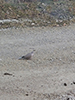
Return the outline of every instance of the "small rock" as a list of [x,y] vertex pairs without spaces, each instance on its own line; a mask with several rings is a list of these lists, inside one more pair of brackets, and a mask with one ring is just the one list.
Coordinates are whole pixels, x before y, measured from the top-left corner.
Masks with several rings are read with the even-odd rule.
[[59,22],[62,22],[64,20],[59,20]]
[[59,22],[57,18],[56,20],[57,24]]
[[70,84],[73,85],[73,83]]
[[28,96],[28,94],[25,95]]
[[64,23],[63,26],[66,26],[66,23]]
[[61,57],[59,60],[62,61]]
[[35,23],[30,24],[33,25],[35,25]]
[[13,75],[9,73],[8,73],[4,73],[4,75]]
[[70,100],[68,97],[67,100]]
[[72,83],[75,84],[75,82]]
[[66,82],[65,84],[64,82],[64,86],[67,86]]
[[55,25],[58,27],[59,27],[59,24]]

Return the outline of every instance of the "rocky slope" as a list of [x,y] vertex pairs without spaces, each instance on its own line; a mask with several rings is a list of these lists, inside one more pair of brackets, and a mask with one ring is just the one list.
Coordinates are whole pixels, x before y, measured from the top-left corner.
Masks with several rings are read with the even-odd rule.
[[7,23],[9,22],[2,24],[4,23],[0,23],[0,26],[4,28],[5,27],[10,27],[17,26],[15,27],[22,26],[22,27],[29,26],[59,26],[63,25],[70,24],[70,22],[75,22],[75,1],[64,0],[62,1],[63,0],[59,0],[54,2],[52,1],[48,2],[48,1],[44,3],[39,2],[35,3],[34,2],[30,3],[29,2],[21,3],[15,3],[17,4],[11,3],[12,4],[8,3],[1,3],[0,6],[0,17],[1,21],[3,19],[18,19],[19,21],[19,23]]

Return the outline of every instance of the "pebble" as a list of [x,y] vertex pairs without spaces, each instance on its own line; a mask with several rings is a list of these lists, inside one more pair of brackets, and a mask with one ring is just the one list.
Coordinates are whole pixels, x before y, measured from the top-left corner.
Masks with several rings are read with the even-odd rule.
[[31,25],[35,25],[35,23],[31,23]]
[[66,82],[65,84],[64,82],[64,86],[67,86]]

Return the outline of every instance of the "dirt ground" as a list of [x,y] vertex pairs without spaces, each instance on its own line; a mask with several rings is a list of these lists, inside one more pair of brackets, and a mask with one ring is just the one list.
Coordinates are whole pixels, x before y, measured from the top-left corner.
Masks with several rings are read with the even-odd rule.
[[[75,24],[71,24],[70,26],[58,27],[37,27],[27,28],[29,27],[24,28],[20,28],[14,29],[16,28],[2,29],[0,31],[0,100],[75,100]],[[32,51],[33,51],[34,48],[36,50],[32,59],[33,60],[18,60],[18,58]]]

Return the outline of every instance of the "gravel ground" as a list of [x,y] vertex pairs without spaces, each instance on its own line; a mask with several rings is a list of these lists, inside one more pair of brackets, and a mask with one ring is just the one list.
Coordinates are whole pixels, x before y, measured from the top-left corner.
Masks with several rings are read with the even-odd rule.
[[[75,44],[75,24],[73,24],[69,26],[59,27],[44,27],[20,28],[14,29],[16,28],[2,29],[0,31],[0,100],[75,100]],[[36,50],[32,60],[18,60],[18,58],[32,51],[34,49]]]

